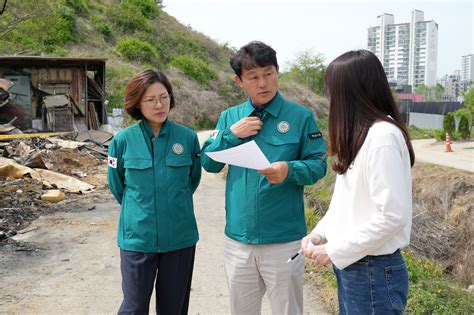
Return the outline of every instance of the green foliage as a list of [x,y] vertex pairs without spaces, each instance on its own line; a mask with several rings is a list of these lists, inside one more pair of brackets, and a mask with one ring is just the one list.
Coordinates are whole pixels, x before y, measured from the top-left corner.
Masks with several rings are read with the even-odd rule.
[[[425,129],[419,128],[413,125],[410,125],[408,129],[409,133],[410,133],[410,137],[412,140],[425,139],[435,138],[436,130]],[[442,137],[444,138],[444,130],[440,129]]]
[[409,313],[420,314],[472,314],[474,311],[474,297],[469,293],[464,291],[461,284],[449,280],[449,277],[445,274],[442,266],[431,260],[421,258],[414,255],[410,252],[404,251],[404,258],[406,261],[409,274],[409,297],[406,311]]
[[210,119],[208,116],[202,115],[196,119],[195,123],[192,127],[193,129],[198,130],[207,130],[212,129],[216,126],[217,122]]
[[132,34],[137,31],[146,31],[149,29],[148,22],[144,15],[133,5],[127,2],[123,2],[120,6],[111,6],[108,11],[107,15],[112,22],[112,24],[124,33],[128,34]]
[[434,130],[434,137],[439,141],[445,141],[446,137],[446,133],[444,129],[436,129],[438,130]]
[[32,55],[44,52],[49,53],[55,51],[76,38],[74,29],[75,15],[74,11],[69,7],[56,3],[43,0],[33,1],[14,1],[8,3],[8,9],[0,19],[0,53],[5,54],[12,54],[15,52],[20,52]]
[[444,131],[452,135],[455,130],[455,118],[453,112],[449,113],[444,117],[443,124]]
[[125,92],[126,86],[129,80],[133,77],[134,73],[131,69],[123,65],[117,65],[113,64],[107,68],[106,77],[106,82],[107,84],[106,89],[108,96],[109,103],[107,105],[107,109],[110,113],[113,108],[119,108],[123,107],[123,103]]
[[474,118],[474,86],[471,86],[468,91],[464,94],[464,108],[470,113],[470,117],[473,118]]
[[442,101],[443,99],[444,89],[440,84],[434,85],[436,86],[429,87],[423,84],[419,84],[415,89],[416,93],[422,94],[424,98],[424,101],[430,102],[431,101]]
[[167,28],[164,28],[159,31],[159,36],[155,39],[156,47],[159,47],[159,51],[160,59],[166,64],[170,63],[175,58],[181,56],[189,55],[207,62],[211,61],[208,56],[206,45],[190,32],[180,29],[175,30]]
[[94,16],[91,17],[91,21],[96,30],[97,30],[103,35],[107,38],[108,38],[112,37],[113,33],[112,27],[105,21],[99,17],[94,15]]
[[64,2],[65,6],[66,6],[72,9],[76,14],[80,15],[84,15],[87,13],[88,13],[90,6],[90,1],[88,0],[65,0]]
[[160,8],[154,0],[128,0],[123,2],[129,4],[131,8],[135,8],[139,10],[143,16],[149,19],[157,18],[160,12]]
[[121,38],[117,43],[115,48],[124,58],[131,62],[137,62],[141,63],[146,62],[155,62],[158,56],[156,49],[147,43],[134,38]]
[[[305,187],[305,198],[306,202],[310,208],[318,211],[321,216],[327,212],[331,199],[333,191],[336,174],[331,167],[331,158],[328,158],[327,163],[326,176],[318,181],[315,185]],[[307,217],[307,221],[308,227],[312,229],[319,220],[319,217],[316,213],[312,216]],[[311,225],[310,223],[315,223]]]
[[326,69],[323,63],[325,58],[319,53],[316,54],[310,50],[306,50],[308,51],[299,52],[296,57],[296,60],[291,64],[290,69],[287,73],[283,74],[283,77],[287,76],[288,78],[306,86],[312,91],[317,94],[324,94],[324,77]]
[[460,120],[458,128],[458,132],[459,132],[462,139],[469,139],[470,135],[470,131],[469,120],[467,116],[468,115],[464,115],[460,117]]
[[170,65],[180,70],[189,77],[196,81],[203,86],[209,86],[210,81],[217,78],[217,72],[209,65],[203,61],[194,57],[190,55],[186,55],[182,56],[178,56],[173,58]]

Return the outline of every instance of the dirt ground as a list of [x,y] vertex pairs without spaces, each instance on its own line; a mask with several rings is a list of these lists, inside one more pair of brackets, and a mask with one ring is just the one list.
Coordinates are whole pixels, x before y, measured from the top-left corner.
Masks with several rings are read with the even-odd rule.
[[[99,186],[94,193],[83,195],[68,195],[67,199],[56,204],[62,211],[56,212],[44,213],[28,227],[31,231],[23,234],[19,234],[10,239],[0,247],[0,314],[34,314],[38,313],[59,314],[111,314],[116,312],[122,297],[120,285],[119,252],[116,246],[116,226],[120,208],[104,185],[105,169],[100,169],[97,173]],[[224,219],[224,194],[225,184],[222,176],[204,172],[201,184],[194,197],[197,220],[200,231],[200,239],[197,248],[189,314],[229,314],[229,300],[223,267]],[[318,288],[305,284],[305,314],[328,314],[319,298]],[[261,313],[270,314],[269,304],[265,297]]]

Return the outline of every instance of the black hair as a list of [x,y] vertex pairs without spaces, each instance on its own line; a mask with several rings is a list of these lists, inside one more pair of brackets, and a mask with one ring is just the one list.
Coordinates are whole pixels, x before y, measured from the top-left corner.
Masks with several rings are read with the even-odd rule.
[[230,64],[236,75],[241,79],[242,69],[249,70],[258,67],[264,67],[273,65],[278,70],[278,65],[276,55],[276,51],[272,48],[264,43],[259,41],[253,41],[240,48],[230,59]]

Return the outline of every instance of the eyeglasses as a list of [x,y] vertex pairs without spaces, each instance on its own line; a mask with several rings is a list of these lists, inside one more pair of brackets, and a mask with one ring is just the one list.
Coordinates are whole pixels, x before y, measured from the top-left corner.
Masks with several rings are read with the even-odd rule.
[[170,96],[168,95],[163,95],[158,98],[147,98],[141,102],[147,106],[151,107],[156,106],[160,101],[160,104],[164,105],[168,105],[170,102]]

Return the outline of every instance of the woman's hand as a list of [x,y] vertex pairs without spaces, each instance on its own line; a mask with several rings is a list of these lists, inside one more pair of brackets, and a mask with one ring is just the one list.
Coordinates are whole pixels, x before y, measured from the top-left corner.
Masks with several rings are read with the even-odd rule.
[[311,253],[308,258],[314,260],[316,264],[319,268],[329,264],[333,262],[331,260],[329,257],[326,252],[325,245],[316,245],[318,246],[314,246],[311,250]]
[[310,256],[312,252],[311,247],[313,247],[309,243],[311,240],[312,245],[319,245],[324,243],[324,238],[318,233],[313,231],[301,240],[301,248],[302,252],[305,257],[310,258]]
[[[301,240],[301,246],[302,252],[304,256],[315,261],[318,267],[321,267],[332,263],[332,262],[326,252],[325,246],[326,240],[318,233],[313,231]],[[310,240],[313,245],[309,244]]]

